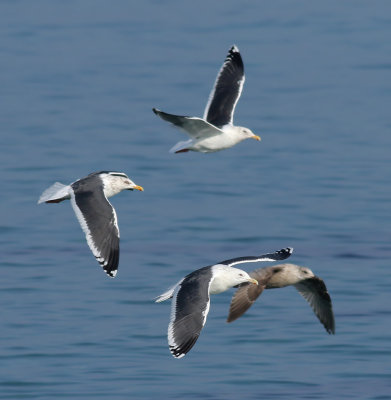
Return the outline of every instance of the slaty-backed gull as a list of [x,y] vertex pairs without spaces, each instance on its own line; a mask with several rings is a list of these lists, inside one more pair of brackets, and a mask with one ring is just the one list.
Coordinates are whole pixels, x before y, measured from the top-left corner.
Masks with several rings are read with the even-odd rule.
[[203,118],[184,116],[172,115],[153,108],[154,113],[164,120],[168,121],[188,134],[191,139],[179,142],[169,151],[172,153],[177,153],[190,151],[196,151],[206,153],[214,152],[229,148],[248,138],[252,138],[257,140],[261,140],[259,136],[255,135],[250,129],[233,125],[233,116],[235,108],[241,94],[245,79],[243,62],[238,48],[234,45],[229,51],[227,56],[218,74],[206,107]]
[[251,277],[257,280],[259,284],[255,287],[254,285],[242,284],[233,296],[231,303],[227,322],[231,322],[235,320],[245,313],[260,295],[264,289],[280,288],[293,285],[307,301],[320,321],[324,326],[329,334],[335,334],[335,323],[331,299],[323,280],[317,276],[308,268],[292,264],[282,264],[258,269],[249,273]]
[[71,204],[82,228],[86,236],[87,242],[93,254],[106,273],[111,277],[115,277],[117,271],[119,260],[119,231],[116,212],[108,200],[108,198],[117,194],[123,190],[138,190],[143,191],[142,187],[137,185],[125,174],[121,172],[117,172],[101,171],[92,173],[85,177],[74,182],[69,185],[64,185],[57,182],[44,191],[39,199],[38,203],[57,203],[67,199],[71,199]]
[[256,280],[252,278],[244,271],[233,267],[235,265],[250,262],[270,261],[283,260],[290,256],[293,250],[292,248],[287,248],[276,252],[259,256],[242,257],[223,261],[217,264],[199,269],[187,275],[166,292],[157,297],[156,302],[161,302],[166,300],[172,298],[171,315],[170,322],[168,328],[168,342],[170,351],[175,358],[180,358],[190,351],[197,340],[206,321],[210,306],[210,294],[217,294],[225,291],[230,288],[245,282],[248,283],[257,284]]

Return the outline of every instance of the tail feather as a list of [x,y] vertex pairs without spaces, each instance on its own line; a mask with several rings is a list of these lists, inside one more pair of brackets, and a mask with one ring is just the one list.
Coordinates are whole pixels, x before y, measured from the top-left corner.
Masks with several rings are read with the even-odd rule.
[[155,302],[162,302],[169,299],[173,297],[174,293],[178,286],[182,283],[183,279],[182,279],[170,288],[165,292],[155,298]]
[[158,296],[155,298],[155,302],[162,302],[169,299],[173,297],[173,294],[176,288],[176,286],[174,286],[162,294]]
[[57,203],[67,199],[70,199],[69,189],[69,185],[64,185],[58,182],[56,182],[51,186],[44,191],[40,197],[38,201],[38,204],[45,202],[48,203]]
[[185,141],[181,141],[171,148],[169,152],[172,153],[177,153],[186,152],[190,150],[188,147],[192,145],[192,139]]

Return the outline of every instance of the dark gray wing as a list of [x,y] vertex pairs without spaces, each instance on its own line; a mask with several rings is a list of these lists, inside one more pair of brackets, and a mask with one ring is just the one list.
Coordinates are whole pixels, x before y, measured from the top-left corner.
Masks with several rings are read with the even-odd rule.
[[217,76],[216,81],[209,98],[204,114],[204,119],[210,123],[218,127],[221,127],[227,124],[232,124],[234,111],[236,105],[240,97],[245,79],[243,62],[239,51],[237,47],[233,46],[229,51],[227,56]]
[[331,298],[324,282],[321,278],[316,276],[305,280],[304,280],[294,285],[301,295],[305,298],[312,308],[314,312],[329,334],[335,334],[335,323]]
[[177,358],[183,357],[195,344],[206,321],[210,305],[209,288],[212,277],[211,267],[207,267],[200,270],[195,271],[184,278],[176,290],[173,297],[171,309],[171,318],[168,329],[168,340],[169,348],[173,356]]
[[93,254],[106,273],[111,277],[115,277],[117,271],[119,260],[119,232],[116,213],[114,209],[103,193],[103,187],[100,178],[97,176],[88,179],[77,181],[71,185],[73,192],[71,196],[71,203],[77,217],[86,237],[87,242]]
[[171,123],[186,133],[192,138],[197,139],[205,139],[205,138],[221,134],[222,131],[203,119],[197,117],[181,116],[166,113],[155,108],[153,108],[153,112],[157,115],[162,119]]
[[250,276],[258,281],[258,285],[251,285],[247,283],[240,284],[238,289],[233,296],[230,305],[229,314],[227,318],[227,322],[232,322],[237,319],[244,314],[261,294],[265,288],[266,284],[273,272],[274,267],[267,267],[265,268],[260,268],[249,273]]
[[273,261],[279,261],[287,259],[293,253],[293,248],[289,247],[282,249],[273,253],[268,253],[263,255],[257,256],[252,256],[242,257],[226,260],[218,263],[230,266],[232,266],[237,264],[254,262]]

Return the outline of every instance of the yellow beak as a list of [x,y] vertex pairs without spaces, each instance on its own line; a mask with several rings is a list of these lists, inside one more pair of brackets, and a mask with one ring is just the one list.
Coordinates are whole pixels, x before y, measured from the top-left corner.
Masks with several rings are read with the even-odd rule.
[[143,187],[136,185],[132,188],[140,191],[144,191]]
[[254,283],[254,284],[258,285],[258,281],[255,279],[251,278],[249,281],[250,283]]
[[252,138],[258,141],[262,141],[261,140],[260,136],[256,135],[255,135],[250,138]]

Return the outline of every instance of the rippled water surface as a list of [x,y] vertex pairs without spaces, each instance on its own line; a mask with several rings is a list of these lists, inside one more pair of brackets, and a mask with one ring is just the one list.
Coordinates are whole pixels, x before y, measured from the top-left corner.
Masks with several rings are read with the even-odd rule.
[[[0,240],[1,276],[0,399],[214,399],[358,399],[391,399],[390,198],[391,3],[384,1],[372,2],[226,1],[142,1],[14,1],[0,2],[1,101],[0,162],[1,179]],[[293,287],[266,292],[244,317],[229,326],[225,321],[232,290],[213,297],[208,321],[194,349],[184,358],[176,361],[168,351],[166,336],[170,303],[155,304],[152,299],[190,271],[232,257],[273,251],[288,246],[296,248],[290,262],[308,266],[324,279],[332,297],[336,320],[336,336],[329,336]],[[121,259],[117,279],[108,279],[93,258],[69,203],[37,206],[38,195],[54,181],[69,183],[95,170],[124,170],[145,192],[124,192],[112,199],[121,228]],[[246,141],[229,150],[213,154],[169,154],[167,150],[184,136],[153,115],[152,106],[177,114],[201,116],[218,69],[232,43],[240,48],[246,68],[246,83],[235,113],[235,123],[249,127],[263,138],[261,142]],[[249,271],[255,265],[241,265]]]

